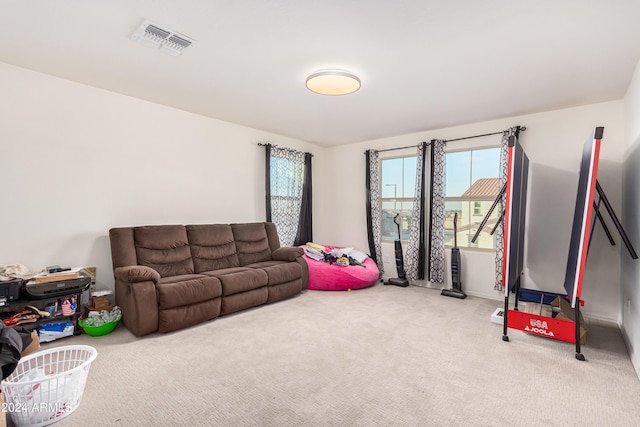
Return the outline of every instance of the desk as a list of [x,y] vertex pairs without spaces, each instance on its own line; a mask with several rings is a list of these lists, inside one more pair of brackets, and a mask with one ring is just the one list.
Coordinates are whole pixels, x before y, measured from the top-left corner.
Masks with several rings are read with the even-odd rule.
[[[31,297],[22,291],[20,298],[4,302],[0,307],[0,319],[7,319],[20,312],[27,306],[32,306],[43,311],[47,311],[47,307],[55,306],[58,301],[58,309],[56,313],[52,313],[49,317],[42,317],[34,322],[18,324],[18,326],[31,330],[35,329],[39,325],[50,323],[56,323],[70,321],[74,326],[74,335],[80,335],[81,329],[78,325],[78,321],[83,312],[82,297],[84,293],[88,291],[92,280],[87,280],[87,283],[80,288],[72,290],[67,290],[60,293],[42,298],[35,298]],[[62,315],[61,301],[70,297],[76,297],[77,303],[75,312],[71,315]]]

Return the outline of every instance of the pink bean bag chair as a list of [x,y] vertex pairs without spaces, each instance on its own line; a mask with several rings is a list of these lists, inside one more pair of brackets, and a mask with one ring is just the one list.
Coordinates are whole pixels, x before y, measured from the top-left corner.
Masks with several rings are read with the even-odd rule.
[[[309,273],[308,289],[313,290],[347,290],[364,288],[372,285],[379,279],[379,271],[376,264],[371,257],[367,257],[363,263],[365,267],[356,265],[342,266],[322,261],[317,261],[305,255],[303,255],[308,265]],[[325,246],[327,252],[337,246]]]

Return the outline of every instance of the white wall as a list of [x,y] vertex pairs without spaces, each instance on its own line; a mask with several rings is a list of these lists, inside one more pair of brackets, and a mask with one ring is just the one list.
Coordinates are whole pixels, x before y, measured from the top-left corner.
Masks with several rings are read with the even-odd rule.
[[264,149],[256,145],[259,141],[314,152],[314,168],[323,168],[319,147],[296,140],[212,119],[0,63],[0,185],[3,209],[0,224],[0,264],[22,263],[32,270],[39,270],[48,265],[97,266],[97,288],[112,288],[113,282],[108,231],[111,227],[154,224],[218,223],[264,221]]
[[[624,127],[623,101],[617,101],[580,107],[478,123],[329,148],[325,154],[326,167],[323,172],[328,182],[341,182],[340,186],[319,194],[319,205],[332,206],[330,215],[322,210],[317,221],[316,235],[323,239],[322,243],[353,246],[368,251],[365,205],[365,150],[410,146],[436,138],[449,139],[499,131],[515,125],[526,126],[527,130],[521,134],[521,142],[530,159],[530,174],[527,223],[528,231],[526,242],[524,287],[564,293],[563,286],[575,200],[582,146],[595,126],[605,126],[601,156],[599,179],[615,209],[620,213],[621,204],[620,190]],[[620,318],[619,276],[619,245],[611,247],[598,224],[590,252],[583,290],[584,312],[587,317],[618,323]],[[465,291],[472,295],[500,299],[504,296],[494,291],[494,254],[462,248],[462,281]],[[449,143],[449,150],[495,144],[497,136]],[[386,276],[395,276],[392,245],[383,245]],[[413,149],[388,153],[394,156]]]
[[[625,97],[625,120],[626,128],[622,186],[623,200],[623,207],[622,220],[629,238],[637,251],[640,252],[640,156],[640,61],[637,66],[631,83]],[[636,371],[640,377],[640,260],[633,260],[625,255],[621,260],[621,293],[622,315],[622,330]]]

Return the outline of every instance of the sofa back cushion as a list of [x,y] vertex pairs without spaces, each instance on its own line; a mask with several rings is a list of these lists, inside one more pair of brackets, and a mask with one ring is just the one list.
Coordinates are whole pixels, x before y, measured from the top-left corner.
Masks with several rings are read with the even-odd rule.
[[233,234],[231,226],[227,224],[217,224],[215,225],[187,225],[186,228],[196,273],[238,267],[240,266]]
[[161,277],[166,277],[194,273],[194,267],[186,230],[183,225],[163,225],[159,226],[143,226],[134,228],[134,242],[137,258],[138,265],[147,266],[157,271]]
[[271,251],[267,232],[265,227],[265,223],[245,223],[243,224],[232,224],[231,226],[237,250],[238,258],[241,266],[271,260]]

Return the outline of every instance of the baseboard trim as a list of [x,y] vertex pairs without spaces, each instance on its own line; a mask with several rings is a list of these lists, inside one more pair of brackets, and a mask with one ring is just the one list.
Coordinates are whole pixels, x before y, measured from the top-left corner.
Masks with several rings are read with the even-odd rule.
[[482,292],[468,291],[463,289],[467,295],[491,300],[500,301],[504,301],[504,294],[505,293],[496,291],[492,293],[491,294]]
[[638,354],[635,353],[633,346],[631,342],[624,326],[619,329],[621,329],[623,340],[627,349],[632,365],[639,379],[640,379],[640,360],[638,360]]

